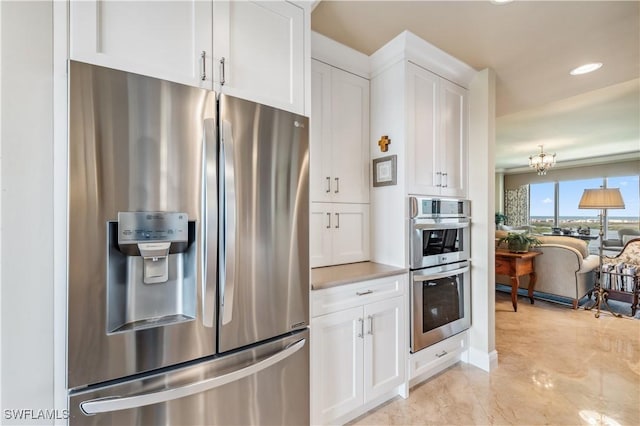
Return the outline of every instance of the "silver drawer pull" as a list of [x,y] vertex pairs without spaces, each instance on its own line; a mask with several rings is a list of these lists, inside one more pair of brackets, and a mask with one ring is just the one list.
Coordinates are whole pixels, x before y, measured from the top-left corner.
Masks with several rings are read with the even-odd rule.
[[361,292],[357,292],[355,293],[359,296],[368,295],[366,294],[371,294],[374,292],[371,290],[366,290],[368,291]]
[[439,358],[443,357],[448,354],[448,352],[444,350],[442,352],[435,355],[435,356]]

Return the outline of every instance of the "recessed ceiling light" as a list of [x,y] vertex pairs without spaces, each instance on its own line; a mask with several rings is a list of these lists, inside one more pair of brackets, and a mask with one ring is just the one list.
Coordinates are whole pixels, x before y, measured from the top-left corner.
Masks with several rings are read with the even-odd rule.
[[603,63],[590,63],[578,67],[570,71],[571,76],[572,75],[579,75],[588,73],[596,70],[602,67]]
[[489,0],[494,4],[499,5],[512,2],[514,0]]

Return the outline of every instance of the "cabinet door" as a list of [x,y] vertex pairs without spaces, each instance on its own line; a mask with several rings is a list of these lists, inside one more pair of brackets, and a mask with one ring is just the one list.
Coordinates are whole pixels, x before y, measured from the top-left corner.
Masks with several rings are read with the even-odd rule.
[[363,334],[363,311],[361,306],[312,319],[311,328],[311,366],[312,424],[329,424],[333,420],[347,413],[363,404]]
[[[220,90],[228,94],[301,114],[304,114],[304,56],[305,10],[289,2],[281,1],[214,1],[214,46],[216,66],[216,72],[220,72],[220,60],[224,57],[224,84]],[[220,81],[220,75],[215,81]]]
[[311,201],[322,202],[330,202],[332,198],[332,175],[331,168],[332,164],[331,149],[331,66],[312,59],[311,85],[312,89],[310,127],[310,191]]
[[332,153],[331,161],[332,171],[332,202],[369,203],[369,172],[370,168],[369,141],[369,81],[365,79],[336,68],[331,68],[331,135],[328,141],[331,145]]
[[310,243],[310,267],[317,267],[330,265],[332,261],[332,218],[331,205],[323,203],[311,203],[310,220],[310,231],[309,235]]
[[465,196],[467,184],[467,158],[468,102],[467,90],[442,78],[440,92],[441,141],[440,146],[442,150],[441,158],[443,166],[442,187],[442,194],[449,196]]
[[438,124],[438,91],[439,77],[432,73],[411,63],[407,63],[407,110],[406,114],[408,127],[407,148],[407,193],[429,195],[440,195],[442,165],[438,153],[438,139],[440,130]]
[[369,204],[333,204],[332,229],[332,256],[333,264],[338,264],[349,263],[368,260],[370,251],[370,233]]
[[[76,60],[177,82],[199,87],[212,88],[212,3],[195,0],[173,1],[105,1],[91,0],[83,1],[75,0],[70,2],[70,58]],[[203,70],[206,76],[204,81],[201,76]]]
[[403,296],[393,298],[370,304],[364,306],[365,332],[364,364],[365,368],[364,377],[365,402],[376,398],[402,384],[405,378],[405,363],[409,353],[404,341]]

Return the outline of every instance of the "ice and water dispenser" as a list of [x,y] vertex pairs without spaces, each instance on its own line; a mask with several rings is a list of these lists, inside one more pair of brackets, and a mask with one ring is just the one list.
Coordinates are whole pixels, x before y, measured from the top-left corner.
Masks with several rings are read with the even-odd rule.
[[163,212],[119,212],[117,222],[112,221],[108,223],[107,278],[107,334],[138,330],[192,320],[196,318],[196,282],[197,270],[195,232],[195,221],[189,221],[187,213]]

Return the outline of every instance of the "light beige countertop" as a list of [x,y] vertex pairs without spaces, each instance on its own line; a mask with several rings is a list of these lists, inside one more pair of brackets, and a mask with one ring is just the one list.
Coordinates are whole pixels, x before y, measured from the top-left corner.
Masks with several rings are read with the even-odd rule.
[[311,290],[318,290],[352,283],[360,281],[373,279],[400,274],[408,272],[409,269],[372,262],[361,262],[349,264],[314,268],[311,269]]

